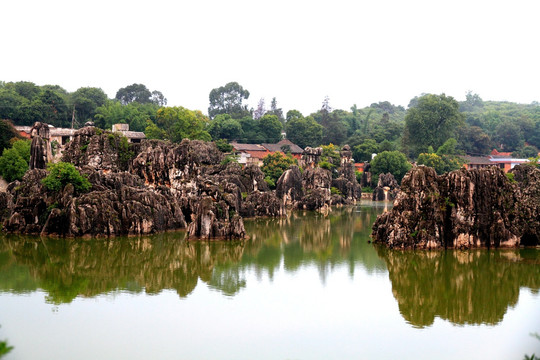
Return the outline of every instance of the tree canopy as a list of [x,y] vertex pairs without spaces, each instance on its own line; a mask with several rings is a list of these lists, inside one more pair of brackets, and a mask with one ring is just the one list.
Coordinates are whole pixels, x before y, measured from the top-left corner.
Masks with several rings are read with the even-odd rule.
[[405,123],[407,134],[407,141],[411,149],[411,154],[416,157],[420,152],[425,152],[429,146],[436,148],[440,146],[448,139],[455,136],[456,130],[464,124],[463,116],[459,111],[459,103],[453,98],[444,94],[438,95],[428,94],[419,98],[417,105],[408,109],[405,119]]
[[156,90],[151,91],[143,84],[139,84],[135,83],[133,84],[119,89],[116,94],[115,98],[125,105],[135,102],[142,104],[147,104],[152,103],[159,106],[166,106],[167,100],[161,92]]
[[241,85],[236,82],[230,82],[225,85],[211,90],[209,97],[210,104],[208,110],[208,114],[210,118],[214,118],[216,115],[223,114],[229,114],[232,118],[239,119],[249,114],[247,107],[248,106],[243,104],[243,100],[247,100],[250,94],[248,90],[245,90]]
[[406,173],[410,170],[412,166],[407,160],[406,156],[402,153],[398,151],[383,151],[374,158],[371,163],[371,172],[377,176],[382,173],[391,173],[395,178],[399,183]]

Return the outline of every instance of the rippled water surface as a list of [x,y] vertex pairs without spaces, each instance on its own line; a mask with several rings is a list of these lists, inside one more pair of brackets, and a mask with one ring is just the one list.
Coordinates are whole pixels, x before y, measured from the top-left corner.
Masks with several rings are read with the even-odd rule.
[[540,249],[415,252],[392,251],[369,243],[370,228],[377,215],[384,210],[384,204],[365,202],[360,206],[333,210],[329,215],[298,212],[286,218],[247,220],[245,226],[252,239],[242,242],[185,242],[183,232],[168,233],[150,237],[83,240],[0,236],[0,340],[7,340],[15,349],[4,359],[419,359],[454,359],[458,358],[523,359],[524,355],[540,354],[540,341],[533,334],[540,334]]

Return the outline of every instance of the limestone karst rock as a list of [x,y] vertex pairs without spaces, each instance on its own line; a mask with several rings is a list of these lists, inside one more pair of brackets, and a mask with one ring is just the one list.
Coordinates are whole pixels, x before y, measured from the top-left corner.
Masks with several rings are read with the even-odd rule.
[[50,141],[50,132],[48,124],[37,122],[33,126],[31,130],[31,135],[32,139],[31,146],[31,153],[29,167],[31,169],[45,169],[47,165],[52,159],[52,151]]
[[381,201],[385,200],[389,201],[393,201],[396,197],[399,192],[399,185],[391,173],[383,173],[379,175],[377,186],[374,190],[372,198],[373,201]]
[[392,248],[418,248],[422,249],[445,248],[500,247],[518,247],[522,242],[528,245],[536,245],[540,236],[538,225],[539,220],[539,170],[527,165],[520,165],[513,170],[515,181],[510,180],[502,170],[496,167],[468,170],[462,169],[438,176],[432,168],[421,166],[413,168],[403,179],[400,191],[391,210],[379,216],[373,226],[373,241],[383,243]]
[[341,163],[338,173],[338,177],[332,180],[332,186],[338,189],[347,203],[354,203],[361,198],[361,188],[357,181],[355,171],[354,162],[352,158],[352,153],[348,145],[344,145],[340,153]]
[[[215,213],[214,221],[211,225],[214,231],[202,234],[211,237],[244,237],[245,233],[239,213],[241,209],[241,188],[251,192],[256,187],[265,189],[262,174],[253,169],[237,172],[221,164],[223,156],[213,143],[185,140],[178,144],[155,141],[148,141],[141,144],[129,144],[126,139],[116,134],[105,132],[92,126],[86,126],[76,132],[74,138],[63,151],[63,160],[74,164],[89,180],[92,186],[89,192],[80,194],[69,183],[60,191],[54,192],[45,188],[40,182],[48,173],[41,169],[30,170],[16,186],[8,185],[8,192],[2,198],[10,208],[4,222],[6,231],[37,234],[52,234],[70,236],[84,236],[137,235],[187,227],[186,219],[206,223],[208,211]],[[213,199],[206,207],[207,214],[200,209],[201,199]]]

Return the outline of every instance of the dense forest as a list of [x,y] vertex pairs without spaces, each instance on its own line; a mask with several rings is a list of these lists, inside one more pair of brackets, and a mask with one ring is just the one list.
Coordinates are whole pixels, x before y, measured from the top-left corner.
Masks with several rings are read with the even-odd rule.
[[100,88],[83,87],[71,93],[57,85],[39,85],[22,82],[0,82],[0,119],[7,120],[2,123],[4,130],[0,140],[0,149],[12,148],[14,134],[6,127],[9,122],[15,125],[31,125],[38,120],[59,127],[81,127],[86,121],[93,121],[97,127],[109,130],[114,123],[127,123],[132,131],[144,131],[147,138],[168,140],[178,142],[185,138],[216,141],[222,149],[227,150],[227,142],[235,141],[247,143],[273,143],[279,141],[284,133],[288,139],[302,147],[332,144],[336,148],[348,143],[357,162],[372,161],[372,154],[379,154],[379,163],[385,163],[387,167],[396,167],[406,159],[435,167],[438,172],[445,172],[461,166],[462,162],[458,155],[486,155],[493,149],[511,153],[515,156],[525,158],[537,156],[540,146],[540,103],[522,104],[498,101],[485,101],[477,94],[467,92],[465,101],[460,102],[444,94],[422,94],[412,99],[406,108],[382,101],[360,109],[355,103],[348,109],[332,109],[329,98],[323,99],[321,107],[310,114],[303,114],[296,110],[288,110],[285,115],[274,97],[268,107],[264,99],[260,99],[256,108],[248,108],[246,101],[251,93],[235,81],[210,91],[208,115],[198,110],[167,106],[167,98],[158,90],[151,91],[144,84],[133,84],[120,89],[112,100]]

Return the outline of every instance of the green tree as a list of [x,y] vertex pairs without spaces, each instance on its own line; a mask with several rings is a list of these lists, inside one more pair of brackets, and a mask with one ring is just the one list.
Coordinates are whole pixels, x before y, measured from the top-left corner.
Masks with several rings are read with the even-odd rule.
[[149,103],[143,104],[133,102],[123,106],[118,100],[108,100],[104,105],[97,108],[94,118],[95,125],[103,129],[110,129],[113,124],[122,123],[128,123],[131,131],[144,131],[147,126],[147,121],[151,119],[155,124],[156,120],[158,107],[154,104]]
[[358,162],[368,162],[372,160],[372,154],[379,152],[379,146],[374,139],[367,139],[360,144],[353,147],[353,158]]
[[57,163],[49,163],[48,168],[49,174],[42,180],[42,184],[48,189],[56,192],[60,191],[68,184],[72,184],[78,193],[86,192],[90,189],[91,185],[86,176],[80,174],[73,164],[64,162],[59,162]]
[[143,84],[134,83],[134,84],[119,89],[116,94],[115,99],[119,100],[123,105],[126,105],[133,102],[137,102],[143,104],[150,103],[152,102],[151,98],[152,94],[150,90]]
[[241,142],[248,143],[262,143],[267,141],[265,136],[260,129],[260,122],[254,119],[250,116],[246,116],[238,120],[242,128],[243,136]]
[[324,132],[323,139],[323,143],[328,144],[332,144],[330,143],[342,145],[347,136],[347,127],[343,121],[341,120],[336,112],[332,112],[328,117],[326,121],[326,125],[322,125],[325,127]]
[[26,119],[21,119],[21,107],[28,106],[29,101],[23,97],[13,90],[8,88],[0,88],[0,119],[8,119],[12,121],[15,121],[21,124],[25,124],[27,123]]
[[276,115],[266,114],[260,118],[259,123],[259,128],[267,143],[274,143],[278,142],[281,138],[282,124]]
[[13,142],[12,147],[12,148],[16,150],[21,157],[22,158],[29,164],[31,152],[31,141],[26,139],[18,139]]
[[518,149],[512,154],[514,157],[523,158],[530,158],[535,157],[539,154],[539,150],[535,147],[530,145],[526,145]]
[[210,141],[212,136],[205,130],[208,119],[199,111],[194,111],[181,107],[162,107],[157,112],[157,124],[161,126],[167,133],[168,139],[174,142],[181,142],[184,138]]
[[233,150],[233,146],[228,143],[227,140],[223,139],[219,139],[215,141],[215,143],[218,149],[222,152],[227,153],[232,151]]
[[315,147],[322,144],[323,134],[323,127],[319,124],[310,116],[304,118],[299,112],[293,113],[290,110],[287,114],[286,131],[287,139],[291,140],[294,143],[303,148],[308,146]]
[[147,120],[147,126],[144,131],[145,135],[147,139],[154,139],[165,140],[167,137],[167,133],[162,129],[158,127],[155,123],[150,120]]
[[10,149],[4,149],[0,158],[0,174],[7,182],[11,182],[17,180],[21,180],[25,173],[28,169],[28,162],[23,159],[17,150],[17,149],[12,148]]
[[13,348],[13,346],[8,346],[7,341],[0,341],[0,358],[9,353]]
[[470,91],[469,90],[466,94],[466,99],[465,101],[460,103],[460,111],[465,112],[471,112],[482,109],[484,105],[484,103],[480,96],[478,94],[474,94]]
[[19,139],[22,137],[17,130],[16,130],[11,122],[7,120],[0,120],[0,150],[11,147],[12,139]]
[[98,107],[105,105],[108,99],[107,96],[101,88],[89,87],[81,87],[71,94],[71,101],[75,110],[77,119],[82,123],[91,120],[93,121],[94,116]]
[[271,102],[271,106],[270,111],[267,112],[270,113],[268,114],[277,116],[279,120],[282,124],[285,124],[285,119],[283,115],[283,111],[282,108],[278,108],[277,101],[275,97],[273,97]]
[[496,134],[495,141],[500,144],[500,148],[506,151],[515,151],[523,145],[524,138],[523,133],[519,125],[509,120],[505,120],[497,126],[496,130]]
[[477,126],[469,126],[467,125],[459,129],[458,137],[459,141],[458,144],[458,148],[468,154],[475,155],[485,155],[489,153],[492,147],[492,143],[489,135],[485,133],[483,129]]
[[164,96],[162,92],[155,90],[151,92],[150,102],[158,106],[162,107],[167,105],[167,100]]
[[37,97],[41,91],[40,87],[35,84],[31,82],[19,81],[21,82],[10,83],[6,84],[6,88],[10,89],[14,91],[19,95],[25,98],[30,101]]
[[459,111],[459,103],[453,98],[444,94],[438,95],[428,94],[419,98],[416,106],[409,108],[405,117],[406,131],[407,135],[404,141],[409,145],[414,156],[426,151],[429,145],[435,148],[440,147],[448,138],[453,137],[457,129],[464,124],[463,116]]
[[71,117],[68,113],[69,111],[64,98],[61,93],[48,89],[42,90],[42,91],[32,103],[32,106],[36,112],[36,116],[41,120],[57,127],[68,127],[71,123]]
[[222,139],[233,140],[240,140],[243,136],[243,131],[242,126],[238,120],[232,119],[230,115],[226,114],[221,114],[216,116],[212,121],[211,119],[208,129],[209,134],[211,135],[214,140]]
[[260,168],[265,175],[265,180],[272,189],[274,189],[279,178],[283,173],[286,170],[292,165],[296,163],[296,160],[290,156],[285,156],[279,152],[267,155],[263,159],[263,166]]
[[463,165],[463,161],[460,161],[458,157],[455,157],[447,155],[440,155],[436,153],[423,153],[418,156],[417,162],[419,165],[423,165],[428,166],[434,168],[436,172],[440,175],[447,172],[459,169]]
[[384,151],[379,154],[372,160],[371,165],[371,170],[372,174],[377,175],[390,172],[394,176],[399,183],[406,173],[410,170],[412,166],[407,160],[406,156],[402,153],[398,151]]
[[208,114],[210,118],[214,118],[216,115],[223,114],[228,114],[235,119],[239,119],[250,114],[246,107],[248,106],[243,104],[243,100],[247,100],[250,94],[248,90],[246,90],[236,82],[230,82],[223,86],[218,88],[212,89],[209,95],[209,100],[210,104],[208,110]]

